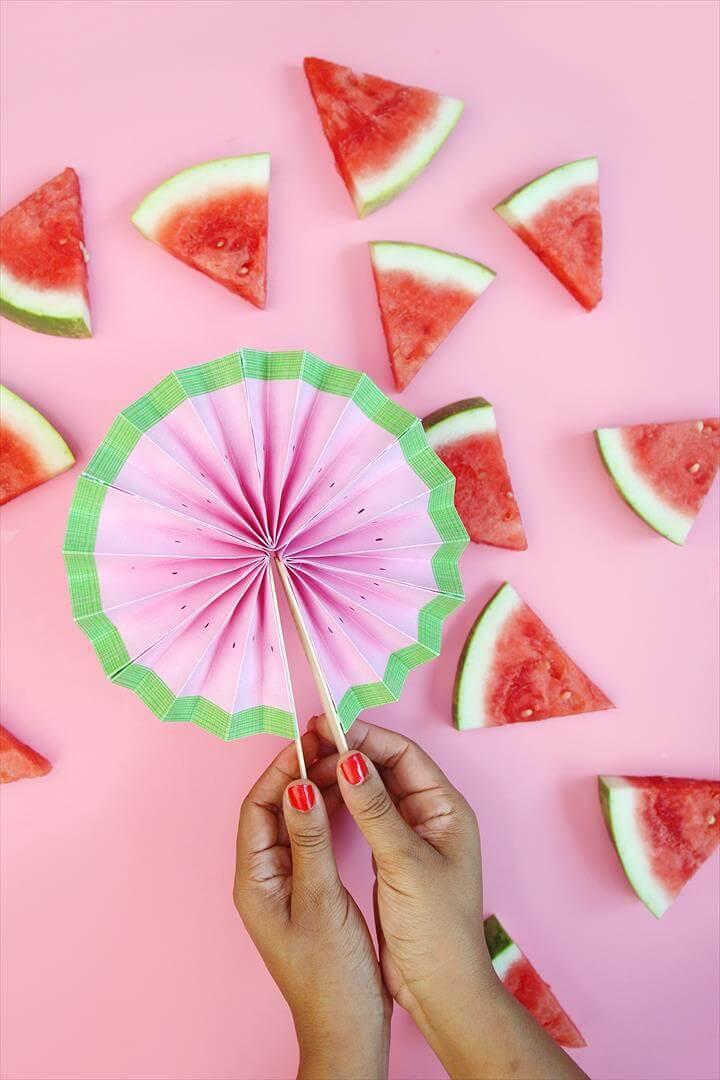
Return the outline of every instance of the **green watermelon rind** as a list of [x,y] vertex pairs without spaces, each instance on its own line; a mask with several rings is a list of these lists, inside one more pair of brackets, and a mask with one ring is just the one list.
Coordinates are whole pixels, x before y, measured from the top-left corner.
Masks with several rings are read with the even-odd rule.
[[469,633],[459,659],[453,693],[453,722],[458,730],[492,726],[484,717],[485,692],[490,673],[496,643],[509,617],[522,606],[522,600],[514,588],[507,581],[495,593],[481,611]]
[[131,216],[131,220],[140,233],[153,242],[157,242],[157,231],[164,219],[182,206],[197,203],[216,193],[250,187],[267,191],[270,179],[270,154],[266,152],[211,160],[191,166],[173,175],[148,193],[139,204]]
[[429,445],[435,450],[469,437],[497,430],[493,405],[481,396],[461,400],[438,409],[426,416],[422,421]]
[[598,157],[589,157],[576,160],[557,167],[538,177],[514,191],[494,207],[495,212],[512,227],[529,223],[547,204],[565,197],[577,188],[598,183],[599,173]]
[[496,276],[495,272],[483,264],[458,254],[427,246],[397,241],[371,241],[369,245],[372,264],[375,272],[380,274],[391,271],[402,271],[421,278],[434,286],[460,288],[470,293],[476,298],[490,285]]
[[640,792],[622,777],[598,776],[598,793],[604,820],[611,840],[626,877],[637,896],[656,918],[660,918],[675,899],[669,895],[653,873],[646,851],[646,845],[637,826],[637,802]]
[[61,435],[43,415],[25,400],[4,385],[0,383],[0,425],[8,428],[13,434],[30,446],[36,457],[47,473],[39,483],[49,480],[72,467],[76,460],[69,447]]
[[507,949],[514,944],[513,940],[508,934],[496,916],[493,915],[486,918],[483,925],[484,933],[491,960],[493,960]]
[[677,545],[683,545],[693,525],[694,516],[684,514],[668,504],[657,495],[633,465],[631,457],[622,444],[622,428],[602,428],[595,430],[594,435],[602,461],[617,490],[629,507],[655,531]]
[[[73,338],[88,338],[92,336],[90,313],[84,293],[80,290],[39,289],[15,279],[6,268],[0,265],[0,315],[17,324],[34,331],[54,336]],[[71,309],[67,314],[63,314],[62,308]]]
[[458,99],[440,96],[438,113],[432,124],[426,125],[420,133],[389,167],[374,173],[364,182],[362,178],[353,181],[352,199],[359,217],[363,218],[387,204],[409,186],[426,167],[438,152],[456,125],[464,109],[464,103]]

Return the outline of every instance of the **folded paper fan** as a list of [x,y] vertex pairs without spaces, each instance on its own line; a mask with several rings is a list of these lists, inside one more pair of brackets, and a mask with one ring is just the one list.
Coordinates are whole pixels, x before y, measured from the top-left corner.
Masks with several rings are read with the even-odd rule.
[[91,641],[110,679],[133,690],[163,720],[191,721],[228,740],[261,731],[297,738],[297,722],[277,603],[276,572],[285,593],[325,705],[337,721],[337,742],[363,708],[396,700],[409,670],[439,654],[442,619],[463,600],[457,562],[468,538],[453,506],[454,478],[426,443],[421,421],[387,398],[366,375],[330,365],[305,352],[267,354],[243,349],[220,360],[174,372],[119,415],[78,482],[66,533],[65,552],[74,617]]

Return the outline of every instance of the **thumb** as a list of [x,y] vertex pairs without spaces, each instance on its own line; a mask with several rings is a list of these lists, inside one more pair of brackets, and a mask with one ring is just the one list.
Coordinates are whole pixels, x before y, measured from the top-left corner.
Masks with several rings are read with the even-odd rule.
[[339,788],[344,802],[369,844],[378,865],[397,864],[399,860],[416,852],[422,842],[401,816],[393,802],[374,764],[363,754],[357,750],[339,759],[337,771]]
[[311,782],[302,780],[291,783],[286,789],[283,801],[283,810],[291,847],[293,868],[293,896],[298,890],[307,891],[311,896],[326,895],[333,886],[339,884],[339,877],[333,852],[329,822],[324,802],[318,788]]

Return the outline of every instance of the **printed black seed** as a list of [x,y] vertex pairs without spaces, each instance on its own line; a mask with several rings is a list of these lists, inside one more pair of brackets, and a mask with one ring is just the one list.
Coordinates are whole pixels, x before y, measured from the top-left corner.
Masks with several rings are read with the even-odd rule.
[[381,537],[377,537],[379,538],[375,538],[375,542],[380,542],[384,539]]
[[174,571],[170,573],[174,576],[178,574],[178,572],[176,571]]
[[180,610],[183,610],[188,606],[185,604],[181,606]]
[[233,650],[236,647],[236,643],[237,642],[233,641],[232,646]]
[[204,625],[204,628],[207,628],[209,626],[209,622]]

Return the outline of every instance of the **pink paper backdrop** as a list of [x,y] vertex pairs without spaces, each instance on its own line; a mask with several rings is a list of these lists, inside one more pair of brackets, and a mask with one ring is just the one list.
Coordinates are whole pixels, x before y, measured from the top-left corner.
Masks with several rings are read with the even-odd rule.
[[[71,622],[60,551],[74,479],[118,411],[172,368],[216,357],[242,344],[268,348],[307,347],[327,359],[366,370],[388,391],[390,382],[365,244],[370,238],[418,241],[469,254],[498,270],[497,281],[401,399],[420,414],[463,395],[484,394],[495,404],[531,546],[524,555],[473,546],[462,562],[469,601],[449,622],[443,657],[412,674],[401,702],[372,716],[415,735],[472,801],[483,832],[487,913],[496,911],[555,989],[589,1041],[578,1059],[595,1080],[710,1080],[718,1072],[718,859],[706,866],[662,921],[656,922],[628,890],[605,834],[592,777],[601,770],[718,775],[717,483],[684,550],[655,536],[623,506],[602,470],[589,431],[597,425],[703,416],[717,410],[717,6],[712,3],[418,3],[26,2],[4,0],[4,208],[68,164],[78,168],[85,198],[96,336],[90,342],[54,341],[2,321],[3,380],[41,406],[72,442],[79,468],[7,507],[3,539],[5,722],[56,762],[50,778],[3,789],[4,904],[3,1075],[10,1080],[283,1080],[295,1074],[295,1044],[288,1012],[235,915],[231,900],[234,834],[239,801],[280,743],[267,736],[227,746],[194,727],[163,727],[132,695],[107,683],[89,645]],[[468,105],[458,128],[426,174],[390,207],[360,223],[334,170],[299,65],[308,52],[462,97]],[[208,158],[260,149],[273,152],[269,307],[260,313],[168,257],[136,235],[127,218],[143,193],[179,168]],[[456,658],[480,605],[505,577],[511,580],[618,705],[617,712],[459,735],[448,712]],[[596,152],[601,157],[607,296],[595,314],[585,315],[490,211],[518,183],[562,161]],[[394,1021],[392,1076],[409,1080],[441,1077],[443,1071],[400,1011]],[[347,822],[337,835],[348,886],[367,904],[371,877],[367,851]],[[316,705],[307,679],[300,679],[304,713]]]

